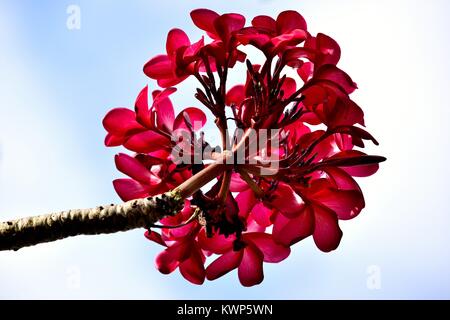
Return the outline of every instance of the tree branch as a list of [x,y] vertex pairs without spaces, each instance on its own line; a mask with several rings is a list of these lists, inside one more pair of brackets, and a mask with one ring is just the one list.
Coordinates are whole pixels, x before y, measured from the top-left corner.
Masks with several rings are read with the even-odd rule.
[[73,210],[4,222],[0,222],[0,251],[11,250],[16,250],[26,247],[80,235],[87,235],[108,234],[140,228],[147,228],[164,217],[177,214],[183,207],[184,199],[178,191],[171,191],[164,194],[144,199],[139,199],[116,205],[101,206],[91,209]]

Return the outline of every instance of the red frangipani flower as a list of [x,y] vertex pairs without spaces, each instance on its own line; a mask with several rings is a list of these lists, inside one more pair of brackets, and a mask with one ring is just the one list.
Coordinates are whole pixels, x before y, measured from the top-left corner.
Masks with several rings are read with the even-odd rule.
[[[123,108],[114,109],[107,114],[103,123],[108,134],[104,143],[108,146],[123,146],[135,154],[118,154],[115,159],[118,170],[129,177],[113,181],[116,191],[124,201],[152,196],[176,189],[186,204],[179,214],[162,219],[158,226],[149,226],[146,237],[166,248],[156,259],[157,268],[165,275],[178,269],[188,281],[197,284],[216,279],[235,269],[243,286],[254,286],[263,280],[263,263],[278,263],[287,258],[293,245],[310,236],[321,251],[328,252],[338,248],[343,235],[338,222],[357,217],[366,205],[362,191],[354,178],[372,176],[386,158],[364,154],[361,150],[367,140],[379,145],[375,138],[366,131],[363,110],[349,97],[358,87],[349,75],[338,67],[341,51],[336,41],[324,34],[310,35],[304,18],[296,11],[281,12],[278,17],[256,16],[247,27],[246,20],[241,14],[231,13],[221,15],[208,9],[198,9],[191,13],[192,20],[211,40],[201,40],[193,44],[181,29],[173,29],[168,34],[165,54],[154,57],[144,66],[144,72],[164,89],[153,91],[153,102],[149,107],[147,86],[142,90],[136,101],[134,110]],[[204,133],[199,131],[206,124],[206,115],[198,108],[190,107],[183,110],[176,116],[169,97],[177,91],[174,87],[192,75],[200,82],[194,97],[212,114],[223,144],[213,149]],[[229,84],[228,76],[235,64],[245,61],[246,72],[240,76],[243,83]],[[257,47],[266,59],[260,64],[253,64],[243,51],[247,45]],[[234,134],[228,132],[231,127],[235,128]]]

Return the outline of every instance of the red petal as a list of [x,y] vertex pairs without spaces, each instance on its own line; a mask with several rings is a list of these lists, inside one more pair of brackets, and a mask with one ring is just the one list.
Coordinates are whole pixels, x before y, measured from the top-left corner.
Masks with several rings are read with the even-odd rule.
[[144,67],[144,73],[149,77],[153,79],[171,79],[174,77],[173,72],[172,63],[167,55],[158,55],[147,62]]
[[314,206],[315,226],[313,237],[316,244],[319,249],[324,252],[329,252],[334,250],[338,247],[342,237],[342,232],[339,227],[338,220],[334,212],[329,209],[319,206]]
[[132,179],[118,179],[113,181],[114,188],[118,194],[121,199],[125,202],[136,199],[144,198],[150,195],[149,194],[146,186]]
[[194,284],[200,285],[204,283],[206,272],[205,274],[204,261],[204,256],[202,252],[196,247],[194,247],[189,258],[182,262],[181,262],[179,266],[180,272],[184,278]]
[[122,145],[125,141],[126,140],[124,136],[116,136],[110,133],[109,132],[105,138],[105,145],[108,147],[114,147]]
[[314,65],[313,63],[309,62],[305,62],[301,67],[297,69],[297,71],[302,80],[306,83],[311,77],[313,75]]
[[135,158],[131,157],[126,154],[121,153],[115,156],[115,163],[118,170],[123,173],[136,180],[145,184],[157,184],[161,182],[161,180],[155,176],[145,167],[137,160]]
[[255,196],[253,191],[250,189],[247,190],[238,194],[236,198],[236,202],[238,203],[239,211],[239,216],[245,219],[246,219],[251,211],[258,201]]
[[274,222],[273,233],[274,240],[279,243],[286,246],[290,246],[308,237],[313,234],[314,230],[314,216],[311,207],[305,205],[305,208],[301,214],[297,217],[292,219],[287,218],[283,215],[279,213],[277,214]]
[[316,47],[318,51],[322,53],[321,57],[320,57],[319,61],[316,61],[316,65],[319,66],[326,64],[331,64],[335,65],[339,62],[341,54],[341,50],[337,42],[333,39],[325,34],[319,33],[316,38]]
[[[357,177],[366,177],[370,176],[374,174],[378,171],[379,167],[379,164],[370,164],[368,165],[363,165],[348,167],[342,167],[340,168],[352,176]],[[340,159],[345,158],[358,157],[366,155],[365,153],[355,150],[350,150],[346,151],[343,151],[334,155],[334,156],[329,159]]]
[[156,266],[159,271],[164,274],[169,274],[173,272],[178,266],[182,256],[185,254],[186,246],[182,243],[177,243],[170,247],[169,247],[158,255],[156,259]]
[[143,128],[136,120],[136,114],[131,110],[124,108],[117,108],[108,112],[103,121],[103,126],[108,132],[118,136],[122,136],[125,135],[132,130],[143,129]]
[[264,255],[264,262],[275,263],[281,262],[288,257],[290,253],[290,249],[288,246],[284,246],[276,243],[273,239],[272,235],[265,233],[251,233],[245,234],[245,238],[252,242]]
[[244,85],[236,85],[229,90],[226,96],[226,105],[230,106],[234,104],[234,105],[239,106],[241,103],[245,98],[245,89]]
[[307,24],[304,18],[297,12],[292,10],[288,10],[281,13],[279,15],[276,22],[277,24],[278,34],[281,34],[290,32],[296,29],[300,29],[306,31],[307,29]]
[[353,92],[357,89],[357,85],[352,80],[349,75],[334,65],[329,64],[321,66],[315,73],[313,78],[316,80],[326,80],[331,81],[337,84],[347,92],[347,94],[351,94]]
[[228,42],[230,38],[232,33],[239,30],[243,28],[245,24],[245,17],[239,14],[231,13],[222,15],[214,21],[214,26],[217,33],[224,43]]
[[175,120],[174,109],[172,103],[168,97],[177,90],[174,88],[168,88],[163,91],[156,94],[153,104],[154,111],[156,112],[156,116],[158,128],[162,129],[166,131],[171,132],[173,128],[174,118]]
[[[211,263],[206,269],[206,278],[209,280],[214,280],[226,274],[239,266],[243,257],[243,250],[237,252],[235,251],[231,251],[221,256]],[[261,261],[262,264],[262,258]]]
[[349,220],[355,218],[361,211],[365,206],[364,199],[361,190],[346,190],[328,189],[324,189],[317,193],[312,196],[312,200],[313,199],[321,204],[326,207],[334,211],[337,215],[339,219],[344,220]]
[[140,153],[147,153],[155,151],[159,149],[166,148],[170,148],[170,141],[165,137],[153,131],[145,131],[138,134],[134,135],[129,139],[127,141],[124,146],[128,149]]
[[140,93],[137,98],[135,104],[135,109],[137,121],[148,128],[151,128],[152,126],[149,109],[148,100],[148,86],[146,86]]
[[161,245],[167,247],[167,246],[162,238],[160,234],[153,231],[146,231],[144,235],[148,240],[152,241]]
[[233,236],[229,236],[228,238],[223,235],[216,233],[209,239],[206,234],[204,227],[199,233],[198,240],[200,247],[204,250],[217,254],[223,254],[233,249],[233,242],[236,238]]
[[304,208],[304,204],[301,199],[289,185],[280,182],[278,186],[269,202],[270,205],[275,208],[288,217],[295,217],[302,212]]
[[271,218],[272,214],[272,210],[264,206],[264,204],[260,202],[258,202],[253,208],[251,212],[251,214],[254,220],[260,225],[264,227],[268,227],[272,225]]
[[277,31],[277,25],[275,20],[271,17],[263,15],[259,15],[261,16],[256,16],[252,21],[252,25],[260,31],[271,34],[275,34]]
[[216,32],[214,25],[214,21],[219,17],[219,14],[211,10],[205,9],[199,9],[192,11],[190,15],[195,25],[199,28],[209,33],[214,36]]
[[231,178],[230,189],[231,192],[242,192],[248,190],[249,188],[248,184],[243,180],[241,178],[239,174],[235,173],[233,173]]
[[207,118],[204,112],[201,110],[197,108],[193,107],[189,107],[180,112],[174,122],[173,126],[174,130],[180,129],[184,129],[189,130],[188,126],[186,124],[186,115],[193,127],[194,131],[199,130],[204,127],[205,123],[206,125]]
[[249,243],[243,251],[242,259],[240,264],[238,268],[238,273],[239,279],[242,285],[246,287],[250,287],[259,284],[263,281],[264,277],[263,270],[263,254],[253,245]]
[[293,78],[287,77],[284,82],[281,88],[284,92],[284,98],[286,99],[288,98],[297,91],[297,86],[296,82]]
[[173,29],[171,30],[170,30],[167,37],[166,48],[167,53],[169,56],[175,53],[177,49],[184,46],[188,46],[190,45],[190,41],[188,37],[184,31],[180,29]]

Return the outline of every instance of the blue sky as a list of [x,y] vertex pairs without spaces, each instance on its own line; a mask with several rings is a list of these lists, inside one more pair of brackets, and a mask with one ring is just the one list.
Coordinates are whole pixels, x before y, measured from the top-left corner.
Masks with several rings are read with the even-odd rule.
[[[340,249],[330,254],[322,254],[309,239],[296,246],[290,258],[280,264],[265,266],[266,279],[262,285],[248,289],[240,287],[236,273],[198,287],[185,282],[178,273],[165,277],[154,269],[154,258],[161,248],[145,240],[141,230],[106,236],[76,238],[12,253],[0,252],[0,298],[155,298],[159,299],[206,298],[268,299],[405,298],[450,298],[450,259],[448,226],[450,222],[448,153],[449,113],[447,97],[450,84],[450,40],[448,36],[450,6],[446,0],[388,0],[220,1],[152,1],[138,0],[118,1],[94,0],[62,1],[0,0],[0,220],[76,207],[87,207],[119,201],[110,182],[121,175],[114,168],[113,155],[119,151],[103,147],[104,131],[100,122],[108,110],[118,106],[131,106],[138,91],[147,84],[154,85],[141,71],[144,63],[151,57],[163,51],[167,31],[174,27],[185,29],[195,40],[201,35],[190,22],[189,13],[193,8],[206,7],[222,12],[240,12],[250,18],[258,14],[276,15],[284,9],[296,9],[304,15],[312,32],[325,32],[339,41],[343,51],[341,65],[360,86],[354,98],[364,108],[368,129],[381,141],[381,147],[369,147],[370,153],[386,155],[388,160],[377,175],[360,181],[366,195],[367,207],[358,219],[343,223],[344,236]],[[177,107],[197,105],[191,94],[195,82],[189,81],[174,98]],[[81,10],[81,30],[71,30],[66,28],[67,6],[77,4]],[[379,271],[380,287],[375,289],[366,285],[373,270]]]

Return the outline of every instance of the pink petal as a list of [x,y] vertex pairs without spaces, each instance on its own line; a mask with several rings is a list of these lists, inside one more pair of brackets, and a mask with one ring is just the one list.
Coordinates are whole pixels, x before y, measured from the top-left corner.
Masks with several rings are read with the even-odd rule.
[[[367,177],[372,175],[376,173],[379,169],[379,164],[371,164],[367,165],[363,165],[348,167],[342,167],[343,170],[352,176],[357,177]],[[339,159],[351,157],[357,157],[365,155],[365,153],[355,150],[347,150],[349,151],[345,151],[338,153],[329,159]]]
[[180,272],[185,279],[194,284],[200,285],[204,283],[206,273],[204,266],[204,256],[202,252],[196,247],[194,247],[189,258],[182,262],[181,262],[179,266]]
[[192,11],[190,15],[195,25],[199,28],[203,30],[208,32],[209,34],[215,36],[216,32],[214,25],[214,21],[219,17],[219,14],[211,10],[205,9],[199,9]]
[[180,112],[174,122],[173,126],[174,130],[180,129],[184,129],[189,130],[188,126],[186,124],[186,117],[188,118],[191,123],[193,127],[194,131],[200,130],[206,124],[207,118],[204,112],[201,110],[197,108],[193,107],[189,107]]
[[226,105],[230,106],[232,105],[239,106],[241,102],[245,99],[245,89],[244,85],[236,85],[229,90],[226,96]]
[[[211,263],[206,269],[206,278],[209,280],[214,280],[226,274],[239,266],[243,257],[244,249],[239,251],[231,251],[221,256]],[[261,261],[262,264],[262,258]]]
[[122,145],[125,141],[127,139],[123,136],[117,136],[110,133],[109,132],[105,138],[105,142],[104,142],[107,147],[114,147]]
[[123,136],[133,130],[140,129],[144,129],[136,120],[136,114],[131,110],[124,108],[117,108],[108,112],[103,121],[103,126],[108,132],[118,136]]
[[263,15],[259,15],[261,16],[256,16],[252,21],[252,25],[260,31],[271,34],[275,34],[277,31],[277,25],[275,20],[271,17]]
[[264,277],[263,270],[263,256],[262,252],[257,249],[254,245],[249,243],[243,251],[242,260],[238,268],[238,273],[239,279],[242,285],[246,287],[250,287],[259,284],[263,281]]
[[157,184],[161,182],[159,178],[155,176],[145,167],[137,160],[135,158],[131,157],[126,154],[121,153],[115,156],[115,163],[118,170],[123,173],[136,180],[145,184]]
[[159,271],[164,274],[169,274],[173,272],[178,266],[182,256],[186,253],[182,252],[187,249],[187,246],[182,243],[177,243],[170,247],[169,247],[158,255],[156,259],[156,266]]
[[134,135],[129,139],[126,142],[124,146],[128,149],[140,153],[147,153],[155,151],[159,149],[166,148],[170,148],[170,141],[165,137],[153,131],[145,131],[138,134]]
[[292,10],[288,10],[281,13],[279,15],[276,22],[277,24],[278,33],[281,34],[290,32],[296,29],[300,29],[306,31],[307,29],[307,24],[304,18],[297,12]]
[[264,227],[268,227],[272,225],[271,218],[273,210],[270,209],[264,206],[264,204],[260,202],[258,202],[253,208],[251,212],[251,214],[254,220],[260,225]]
[[161,245],[167,247],[167,246],[162,238],[160,234],[153,231],[146,231],[144,235],[148,240],[152,241]]
[[144,67],[144,73],[149,77],[153,79],[171,79],[174,77],[173,73],[172,62],[167,55],[158,55],[147,62]]
[[355,218],[361,211],[365,206],[364,198],[360,190],[345,190],[329,189],[325,189],[314,195],[313,199],[336,213],[339,219],[344,220],[349,220]]
[[151,121],[148,102],[148,86],[146,86],[140,93],[137,98],[135,104],[135,109],[137,121],[147,128],[149,128],[153,127]]
[[258,201],[254,194],[254,192],[250,189],[247,190],[238,194],[236,198],[236,202],[238,203],[239,211],[239,216],[245,219],[246,219],[251,211]]
[[297,69],[297,71],[302,80],[306,83],[311,77],[313,74],[314,67],[313,63],[309,62],[305,62],[301,67]]
[[275,241],[285,246],[290,246],[297,243],[313,234],[314,230],[314,217],[312,209],[308,206],[305,206],[305,210],[297,217],[292,219],[287,218],[283,215],[279,213],[277,214],[274,222],[273,233],[273,237]]
[[334,212],[329,209],[319,206],[314,206],[315,226],[313,237],[316,244],[319,249],[324,252],[329,252],[334,250],[338,247],[342,237],[342,232],[339,227],[338,220]]
[[174,88],[168,88],[160,92],[155,95],[153,104],[153,108],[156,113],[156,116],[158,128],[171,132],[173,128],[174,118],[175,120],[174,109],[172,103],[168,97],[177,90]]
[[242,192],[248,190],[249,188],[248,184],[243,180],[242,179],[239,174],[235,173],[233,173],[231,178],[230,189],[231,192]]
[[125,202],[136,199],[144,198],[149,195],[146,186],[132,179],[118,179],[113,181],[114,188],[118,194],[121,199]]
[[289,256],[290,250],[289,246],[284,246],[276,243],[273,239],[272,235],[265,233],[250,233],[245,235],[245,239],[252,242],[264,255],[264,262],[275,263],[281,262]]
[[199,246],[204,250],[217,254],[223,254],[233,249],[233,243],[235,239],[235,236],[229,236],[228,238],[223,235],[216,233],[209,239],[206,234],[204,227],[199,233],[198,238]]
[[174,29],[170,30],[167,37],[166,48],[167,53],[169,56],[175,53],[177,49],[178,49],[184,46],[188,46],[190,45],[190,41],[188,37],[184,31],[180,29]]
[[304,208],[304,204],[301,199],[289,185],[280,182],[278,186],[269,202],[270,205],[275,208],[288,217],[295,217],[302,212]]
[[181,77],[178,77],[173,74],[169,76],[166,77],[168,78],[163,78],[157,79],[157,82],[160,87],[165,88],[171,87],[176,85],[180,83],[190,76],[189,75],[185,75]]

